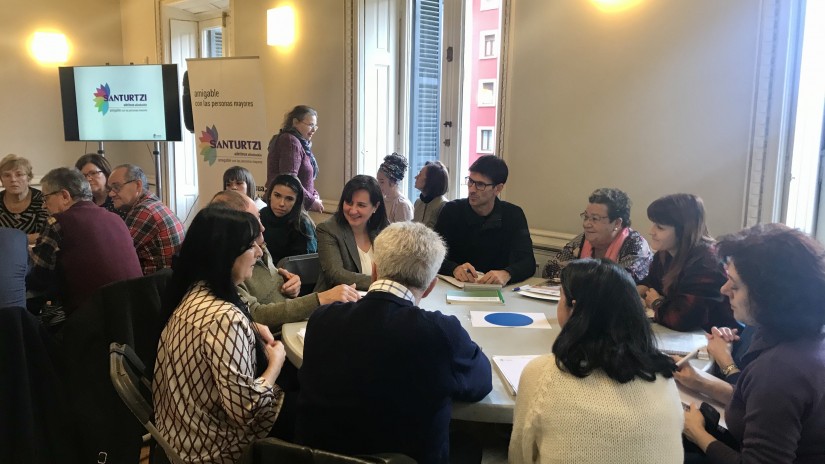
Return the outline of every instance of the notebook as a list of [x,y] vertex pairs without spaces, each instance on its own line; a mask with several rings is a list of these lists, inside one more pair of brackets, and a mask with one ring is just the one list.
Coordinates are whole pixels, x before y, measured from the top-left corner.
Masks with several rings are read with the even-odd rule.
[[[680,356],[684,356],[698,348],[707,345],[707,339],[703,334],[689,333],[680,333],[672,332],[665,334],[656,334],[658,346],[660,350],[667,354]],[[706,349],[704,353],[700,352],[699,359],[708,359]]]
[[525,367],[531,360],[535,359],[539,355],[526,355],[504,356],[494,355],[492,357],[493,365],[501,378],[503,384],[513,396],[517,395],[520,377],[522,372]]
[[446,296],[446,300],[448,304],[493,304],[504,305],[504,299],[500,288],[492,288],[488,289],[458,290],[448,290]]
[[[463,289],[467,286],[471,286],[474,288],[495,288],[500,289],[503,287],[499,284],[483,284],[473,283],[467,282],[467,283],[459,281],[455,277],[451,276],[438,274],[438,278],[458,288]],[[483,273],[478,273],[479,278],[483,276]]]

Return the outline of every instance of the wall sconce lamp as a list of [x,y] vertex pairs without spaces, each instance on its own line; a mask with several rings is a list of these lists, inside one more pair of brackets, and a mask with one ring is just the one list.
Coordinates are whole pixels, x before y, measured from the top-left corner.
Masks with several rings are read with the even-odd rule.
[[36,31],[30,40],[29,47],[31,55],[42,64],[60,64],[64,63],[68,60],[69,52],[69,45],[65,35],[58,32]]
[[291,6],[284,6],[267,10],[267,44],[271,46],[288,46],[293,44],[295,40],[295,12]]
[[630,9],[639,5],[643,0],[590,0],[596,7],[598,9],[604,13],[618,13]]

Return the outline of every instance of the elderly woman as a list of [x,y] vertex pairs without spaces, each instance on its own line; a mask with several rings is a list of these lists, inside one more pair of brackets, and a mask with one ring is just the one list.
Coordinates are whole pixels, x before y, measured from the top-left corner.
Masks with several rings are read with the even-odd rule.
[[101,155],[96,153],[90,153],[80,157],[75,164],[75,166],[87,180],[90,186],[93,198],[92,201],[97,205],[104,208],[109,211],[114,213],[125,219],[127,213],[114,207],[113,201],[108,193],[107,182],[112,170],[111,166],[107,159]]
[[224,172],[223,176],[224,190],[233,190],[247,196],[254,201],[256,206],[259,210],[266,207],[266,203],[257,196],[257,185],[250,171],[242,166],[232,166]]
[[659,351],[631,277],[620,267],[611,261],[586,259],[571,262],[561,272],[561,296],[556,310],[561,332],[552,347],[552,354],[538,357],[525,367],[520,379],[509,452],[509,463],[682,463],[682,408],[673,375],[675,368],[674,361]]
[[289,174],[299,178],[304,189],[304,208],[309,211],[323,212],[323,205],[317,191],[314,187],[314,181],[318,174],[318,165],[315,157],[311,149],[312,144],[311,139],[318,128],[317,119],[317,113],[313,108],[303,105],[298,105],[286,114],[280,131],[271,140],[268,147],[267,168],[267,187],[279,174]]
[[449,178],[447,169],[441,162],[437,161],[427,161],[415,177],[415,188],[421,192],[419,198],[415,201],[413,219],[414,222],[420,222],[432,229],[435,227],[441,209],[447,201],[445,195],[448,190],[449,184]]
[[49,214],[44,207],[44,198],[41,191],[29,186],[33,176],[32,166],[27,159],[10,153],[0,161],[0,181],[5,190],[0,193],[0,227],[16,228],[26,233],[30,244],[34,243],[44,228]]
[[315,291],[320,292],[340,284],[355,285],[358,290],[367,291],[372,281],[372,270],[373,242],[377,235],[388,225],[386,213],[380,188],[376,179],[365,175],[356,175],[344,186],[337,210],[330,219],[318,225],[317,230],[318,251],[321,270]]
[[542,275],[546,278],[557,278],[562,268],[572,260],[582,258],[606,258],[616,262],[628,271],[637,283],[647,275],[651,263],[652,255],[647,242],[640,234],[631,228],[630,212],[632,203],[625,192],[614,188],[599,188],[590,195],[586,209],[580,215],[583,222],[583,232],[566,245],[556,256],[548,261],[544,267]]
[[750,228],[721,239],[717,250],[727,263],[727,280],[721,291],[728,297],[736,319],[756,328],[755,333],[745,359],[749,363],[735,385],[698,374],[686,365],[676,374],[677,380],[692,388],[703,391],[726,404],[725,417],[729,431],[738,446],[733,449],[705,431],[703,417],[695,404],[685,414],[685,437],[699,447],[710,463],[821,463],[825,457],[825,308],[825,251],[821,245],[802,232],[779,224],[769,224]]
[[404,157],[396,153],[392,153],[384,158],[384,162],[381,164],[377,173],[377,179],[383,195],[388,219],[390,223],[396,222],[409,221],[413,219],[413,207],[409,200],[401,193],[401,189],[399,184],[404,178],[407,170],[408,162]]

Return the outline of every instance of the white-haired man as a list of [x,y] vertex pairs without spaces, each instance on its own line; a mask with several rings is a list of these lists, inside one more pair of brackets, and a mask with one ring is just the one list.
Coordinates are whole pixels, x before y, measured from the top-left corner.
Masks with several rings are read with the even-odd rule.
[[421,463],[447,462],[449,454],[449,427],[452,401],[479,401],[492,390],[490,362],[463,328],[457,318],[421,309],[416,305],[430,293],[436,282],[436,273],[446,253],[445,245],[436,233],[420,223],[401,222],[390,225],[374,241],[373,283],[365,297],[355,303],[337,303],[321,307],[311,316],[307,328],[303,364],[299,372],[300,390],[295,441],[322,449],[350,454],[385,452],[403,453]]

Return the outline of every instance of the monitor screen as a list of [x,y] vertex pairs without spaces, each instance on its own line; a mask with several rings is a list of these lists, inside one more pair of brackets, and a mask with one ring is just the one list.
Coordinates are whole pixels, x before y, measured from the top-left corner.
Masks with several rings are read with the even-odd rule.
[[59,69],[65,140],[70,141],[181,141],[181,123],[177,65],[142,65],[63,67]]

